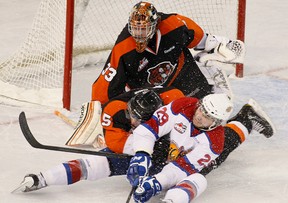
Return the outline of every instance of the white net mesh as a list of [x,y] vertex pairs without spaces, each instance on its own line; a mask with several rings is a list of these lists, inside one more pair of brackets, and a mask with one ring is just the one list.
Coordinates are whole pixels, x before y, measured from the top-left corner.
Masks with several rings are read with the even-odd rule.
[[[57,107],[61,102],[62,94],[61,89],[63,85],[63,74],[65,46],[66,0],[43,0],[41,3],[33,24],[32,29],[22,47],[11,57],[0,63],[0,95],[4,95],[12,98],[29,101],[32,97],[25,95],[25,91],[36,96],[41,95],[41,99],[32,102],[46,104],[44,96],[51,97],[52,93],[46,93],[55,90],[58,98]],[[75,0],[75,16],[73,56],[73,67],[83,66],[88,63],[93,63],[106,60],[107,54],[113,45],[118,35],[126,24],[130,9],[139,1],[133,0],[122,1],[118,0]],[[196,0],[150,0],[154,4],[158,11],[170,13],[171,12],[178,13],[191,18],[195,21],[207,32],[232,38],[236,38],[237,28],[237,18],[238,0],[204,0],[200,1]],[[97,53],[104,53],[104,55],[99,54]],[[11,92],[11,84],[13,88]]]

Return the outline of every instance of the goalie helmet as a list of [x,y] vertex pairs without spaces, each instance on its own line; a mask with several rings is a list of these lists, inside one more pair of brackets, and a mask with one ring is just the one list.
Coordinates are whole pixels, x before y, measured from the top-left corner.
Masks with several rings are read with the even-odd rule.
[[147,90],[147,89],[138,93],[128,101],[128,111],[131,117],[135,118],[139,120],[144,121],[149,120],[153,114],[157,109],[163,105],[162,100],[158,94],[152,90]]
[[212,125],[207,128],[202,130],[211,130],[215,128],[220,125],[224,121],[228,120],[233,110],[233,104],[230,98],[225,94],[209,94],[202,99],[200,100],[199,107],[204,115],[214,121]]
[[155,34],[158,22],[160,18],[158,14],[156,9],[153,4],[146,2],[138,2],[133,8],[130,14],[128,22],[128,30],[129,32],[135,40],[136,42],[136,51],[140,53],[144,51],[149,41],[153,36]]

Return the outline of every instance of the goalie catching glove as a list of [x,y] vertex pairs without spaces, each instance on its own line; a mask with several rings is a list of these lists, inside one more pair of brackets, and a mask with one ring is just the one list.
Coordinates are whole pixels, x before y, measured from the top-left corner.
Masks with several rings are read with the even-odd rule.
[[239,40],[229,40],[229,39],[208,34],[199,44],[195,49],[196,50],[202,50],[200,49],[204,50],[200,52],[195,56],[195,59],[201,63],[203,63],[207,66],[210,66],[215,61],[232,64],[239,63],[243,63],[244,59],[245,51],[245,46],[243,42]]

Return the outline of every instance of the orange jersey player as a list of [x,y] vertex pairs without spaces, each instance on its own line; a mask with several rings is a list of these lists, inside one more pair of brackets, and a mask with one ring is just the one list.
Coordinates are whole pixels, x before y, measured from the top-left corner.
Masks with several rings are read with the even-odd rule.
[[[228,57],[235,59],[237,56],[229,49],[227,53],[227,47],[232,47],[231,42],[235,42],[223,37],[218,37],[205,33],[201,27],[192,20],[179,14],[174,13],[169,14],[158,12],[154,6],[147,2],[140,2],[133,7],[127,24],[119,35],[102,71],[92,87],[92,101],[98,100],[103,104],[112,98],[124,92],[126,87],[131,89],[138,88],[158,86],[160,85],[164,87],[171,86],[179,89],[187,96],[191,96],[199,98],[211,93],[212,89],[204,75],[203,75],[189,49],[202,50],[206,53],[213,53],[222,50],[221,54],[217,54],[217,60],[227,62]],[[215,53],[212,58],[215,60]],[[229,56],[225,56],[229,51]],[[233,47],[233,51],[237,48]]]
[[[123,94],[115,98],[104,105],[101,118],[101,123],[103,127],[106,144],[108,148],[114,152],[119,153],[129,153],[128,149],[125,149],[125,145],[129,147],[130,140],[127,144],[126,142],[134,127],[138,126],[140,120],[131,118],[128,114],[128,106],[127,104],[130,99],[140,92],[144,92],[148,89],[153,89],[160,97],[162,101],[162,104],[166,105],[174,100],[185,96],[180,90],[170,87],[166,88],[158,88],[136,89],[132,91]],[[146,109],[141,109],[137,108],[140,114],[148,113],[148,118],[141,118],[149,120],[149,115],[149,106],[146,106]],[[152,110],[158,109],[153,106],[153,104],[149,104]],[[147,111],[145,112],[142,113],[142,111]]]

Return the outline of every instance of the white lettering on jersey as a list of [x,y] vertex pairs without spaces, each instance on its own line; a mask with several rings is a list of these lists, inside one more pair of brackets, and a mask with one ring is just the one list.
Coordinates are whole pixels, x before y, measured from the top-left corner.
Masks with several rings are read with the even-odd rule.
[[101,74],[104,75],[105,80],[109,82],[112,81],[112,80],[117,73],[118,72],[114,69],[116,68],[111,67],[110,63],[109,62],[106,68],[102,70]]

